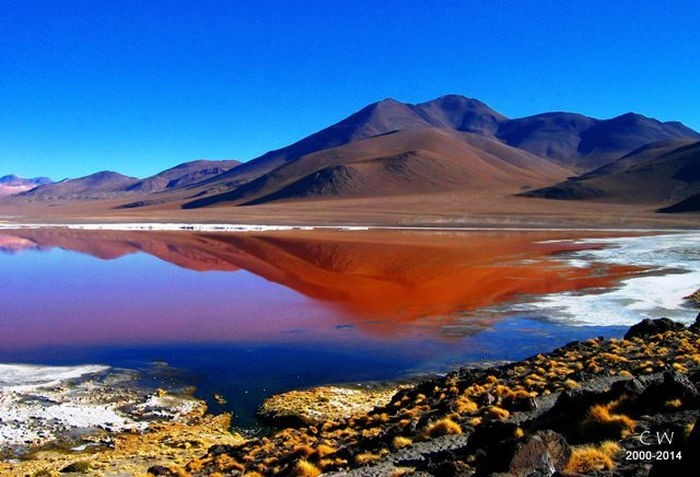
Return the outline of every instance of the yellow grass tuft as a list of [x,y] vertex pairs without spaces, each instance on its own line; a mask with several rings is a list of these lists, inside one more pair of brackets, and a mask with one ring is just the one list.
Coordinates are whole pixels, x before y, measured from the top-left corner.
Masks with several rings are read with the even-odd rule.
[[609,441],[604,441],[599,444],[599,449],[611,458],[615,457],[621,450],[620,445],[616,442],[607,440]]
[[666,408],[675,409],[682,407],[682,403],[681,399],[675,399],[667,401],[666,401],[664,405]]
[[373,454],[369,452],[364,453],[360,453],[354,457],[354,461],[359,465],[363,465],[377,461],[381,458],[379,455]]
[[392,443],[394,448],[399,449],[405,447],[406,447],[412,444],[412,439],[408,437],[400,436],[398,436],[394,438]]
[[680,363],[676,362],[675,361],[672,365],[672,368],[677,371],[683,373],[687,374],[689,372],[688,371],[687,367]]
[[615,402],[608,405],[595,405],[590,408],[588,414],[593,421],[608,427],[617,429],[622,437],[625,437],[633,432],[636,424],[632,419],[625,415],[621,414],[614,414],[610,412],[611,404],[616,404]]
[[302,445],[295,446],[293,450],[296,455],[307,457],[314,453],[314,449],[309,445],[307,444],[300,444]]
[[616,363],[624,363],[629,361],[626,357],[614,354],[612,353],[604,352],[599,354],[600,357],[611,362]]
[[507,410],[497,406],[489,406],[486,410],[486,416],[490,418],[502,420],[506,419],[510,416],[510,412]]
[[320,475],[321,471],[313,464],[309,462],[304,459],[298,461],[294,471],[294,475],[298,477],[316,477]]
[[316,454],[321,458],[334,453],[338,450],[337,449],[331,446],[324,444],[319,444],[316,448]]
[[448,418],[444,418],[435,422],[428,427],[427,432],[429,436],[434,437],[450,434],[461,434],[462,432],[461,426]]
[[695,424],[696,423],[690,423],[685,427],[684,432],[686,438],[690,436],[690,435],[693,431]]
[[572,379],[566,379],[563,384],[566,388],[571,389],[576,388],[580,386],[579,383]]
[[476,416],[474,417],[473,417],[468,420],[468,424],[473,427],[475,427],[481,424],[482,420],[482,417]]
[[478,406],[476,403],[465,396],[460,396],[455,402],[455,410],[460,414],[464,414],[473,412],[477,410]]
[[614,466],[612,459],[602,452],[592,447],[581,447],[583,448],[574,449],[566,467],[566,471],[577,473],[586,473],[613,468]]

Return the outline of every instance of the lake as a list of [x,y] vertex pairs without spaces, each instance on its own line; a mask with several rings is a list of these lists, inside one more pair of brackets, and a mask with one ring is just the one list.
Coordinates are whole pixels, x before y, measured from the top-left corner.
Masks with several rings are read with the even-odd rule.
[[[258,426],[253,413],[264,397],[291,389],[329,383],[362,383],[400,380],[431,373],[441,373],[463,364],[520,359],[574,340],[600,336],[621,336],[628,326],[646,317],[666,316],[690,322],[696,315],[682,298],[700,285],[700,233],[657,234],[567,231],[335,231],[331,230],[254,232],[114,231],[51,229],[0,230],[0,363],[56,365],[102,365],[139,371],[155,387],[196,387],[196,395],[206,400],[213,412],[232,411],[235,425],[250,430]],[[0,388],[19,377],[0,376]]]

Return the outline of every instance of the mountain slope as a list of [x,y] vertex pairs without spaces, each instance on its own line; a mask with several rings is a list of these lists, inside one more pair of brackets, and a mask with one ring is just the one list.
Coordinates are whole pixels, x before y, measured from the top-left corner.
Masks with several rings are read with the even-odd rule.
[[75,179],[67,179],[56,183],[44,185],[17,195],[11,199],[23,199],[32,201],[69,200],[92,200],[103,199],[117,196],[129,187],[138,182],[137,178],[127,176],[111,171],[104,171]]
[[193,184],[223,173],[241,164],[239,161],[231,160],[210,161],[208,160],[198,160],[184,163],[144,179],[128,187],[128,191],[156,192],[177,187],[181,187]]
[[0,178],[0,198],[30,190],[38,186],[52,183],[51,179],[45,177],[29,178],[22,178],[15,175],[7,175]]
[[700,192],[700,141],[693,142],[683,141],[666,141],[661,143],[641,148],[631,154],[627,155],[612,163],[590,172],[552,186],[522,194],[526,196],[568,200],[583,200],[598,199],[611,202],[668,203],[681,202]]
[[497,133],[498,138],[511,145],[541,156],[555,160],[563,165],[573,167],[583,171],[599,167],[631,151],[647,144],[667,139],[686,138],[700,139],[700,134],[675,121],[663,123],[655,119],[632,113],[625,114],[608,120],[598,120],[577,114],[565,113],[546,113],[533,116],[511,120],[502,124]]
[[306,155],[232,191],[186,203],[184,208],[194,208],[225,202],[250,205],[277,200],[313,197],[364,197],[458,190],[518,191],[523,187],[546,183],[554,178],[563,178],[570,172],[546,160],[477,135],[438,128],[416,128],[378,136]]
[[456,95],[448,95],[427,102],[414,105],[402,103],[392,99],[386,99],[369,105],[338,122],[286,147],[269,152],[238,167],[216,178],[214,183],[219,184],[218,189],[234,187],[250,181],[284,164],[307,154],[339,146],[363,139],[400,130],[427,127],[447,127],[463,131],[492,135],[500,121],[507,119],[478,100]]

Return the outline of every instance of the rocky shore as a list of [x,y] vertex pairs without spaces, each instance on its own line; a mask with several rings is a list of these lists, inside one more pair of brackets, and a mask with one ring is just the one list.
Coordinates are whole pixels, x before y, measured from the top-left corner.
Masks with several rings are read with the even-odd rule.
[[253,439],[239,445],[216,445],[181,469],[150,469],[153,475],[269,475],[442,476],[571,476],[584,475],[637,476],[696,475],[700,445],[700,371],[700,317],[690,328],[666,319],[646,320],[631,328],[623,339],[596,339],[571,343],[559,349],[523,361],[489,369],[463,369],[397,392],[386,405],[377,407],[367,413],[283,430],[269,436]]
[[289,426],[269,435],[247,439],[229,433],[227,416],[217,417],[195,412],[189,419],[155,423],[146,429],[118,434],[111,448],[75,453],[33,454],[23,461],[0,464],[0,474],[7,475],[73,475],[239,476],[284,475],[308,476],[329,475],[374,476],[569,476],[696,476],[700,454],[700,316],[690,327],[666,319],[646,320],[632,327],[622,339],[595,339],[573,343],[522,361],[488,368],[463,369],[390,392],[386,390],[352,391],[329,387],[289,393],[270,399],[263,408],[268,420]]

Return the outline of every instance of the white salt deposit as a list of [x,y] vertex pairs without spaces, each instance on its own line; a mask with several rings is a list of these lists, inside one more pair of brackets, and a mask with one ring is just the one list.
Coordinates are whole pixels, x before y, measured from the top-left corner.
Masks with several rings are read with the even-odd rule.
[[626,279],[616,289],[560,293],[545,295],[533,303],[518,305],[517,310],[564,320],[577,325],[615,325],[630,326],[645,318],[658,318],[663,316],[688,323],[696,316],[683,298],[700,287],[700,233],[694,232],[629,238],[593,239],[582,239],[579,243],[604,245],[602,249],[571,252],[569,264],[576,267],[593,266],[597,264],[642,266],[650,270],[639,275]]
[[50,366],[30,365],[8,364],[0,364],[0,392],[9,390],[20,391],[34,389],[38,387],[54,386],[64,381],[77,378],[89,374],[99,373],[108,370],[108,366],[93,365],[73,366]]
[[109,367],[96,365],[74,366],[42,366],[15,364],[1,364],[0,369],[0,452],[18,454],[34,446],[39,446],[63,437],[88,433],[100,428],[109,432],[118,432],[130,429],[144,429],[154,417],[171,420],[192,412],[199,404],[194,399],[174,396],[158,396],[135,389],[130,383],[133,375],[127,372],[112,371]]

